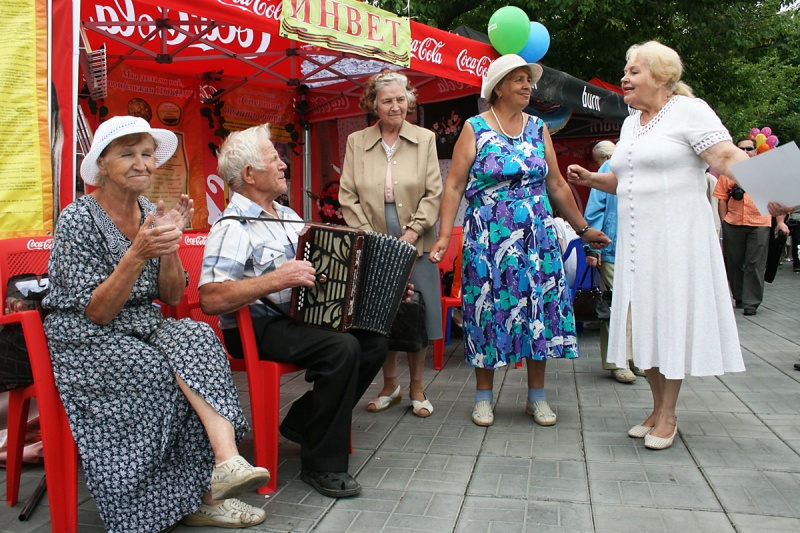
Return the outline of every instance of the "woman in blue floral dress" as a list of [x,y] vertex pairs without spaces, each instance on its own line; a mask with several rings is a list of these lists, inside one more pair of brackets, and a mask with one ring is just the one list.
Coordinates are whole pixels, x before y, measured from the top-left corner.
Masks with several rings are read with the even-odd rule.
[[601,231],[589,228],[576,205],[571,190],[560,174],[548,130],[541,119],[522,112],[529,103],[532,85],[541,77],[542,68],[513,54],[500,57],[489,67],[481,92],[491,105],[490,110],[468,120],[457,142],[442,201],[440,238],[430,252],[433,259],[443,256],[449,242],[455,217],[462,195],[469,201],[464,226],[463,277],[463,311],[466,360],[476,371],[476,398],[471,420],[479,426],[491,426],[494,420],[492,387],[495,369],[526,358],[529,390],[526,410],[539,425],[554,425],[557,417],[547,403],[544,388],[545,363],[548,357],[578,358],[578,349],[568,283],[564,274],[561,253],[553,225],[551,200],[584,241],[599,249],[610,241]]

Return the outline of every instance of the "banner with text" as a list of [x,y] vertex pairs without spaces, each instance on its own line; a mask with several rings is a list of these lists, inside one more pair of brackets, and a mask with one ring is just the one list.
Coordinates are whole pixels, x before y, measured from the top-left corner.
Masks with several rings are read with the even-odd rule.
[[[227,0],[193,0],[190,5],[184,0],[94,0],[82,3],[81,14],[82,21],[96,24],[112,34],[113,38],[103,38],[91,32],[89,37],[95,48],[104,43],[109,57],[120,57],[134,49],[145,48],[156,54],[179,52],[204,60],[200,69],[190,61],[175,61],[171,63],[159,64],[154,61],[148,68],[176,71],[216,71],[223,69],[226,76],[252,76],[253,65],[234,59],[220,59],[220,52],[204,43],[222,45],[233,54],[227,57],[241,57],[255,63],[257,54],[287,54],[291,41],[278,35],[284,0],[260,0],[256,2],[242,2]],[[410,20],[410,68],[415,71],[479,87],[487,68],[498,55],[492,46]],[[202,21],[214,21],[218,24],[205,33],[202,41],[194,42],[184,33],[173,30],[166,31],[167,41],[152,38],[155,21],[161,17],[161,8],[169,9],[170,22],[180,22],[182,31],[206,31]],[[295,78],[301,72],[287,68],[280,73],[287,78]],[[308,46],[298,50],[297,55],[314,54],[313,47]],[[275,62],[275,55],[268,55],[270,63]],[[274,83],[285,84],[285,80],[275,79]],[[282,69],[283,65],[278,63],[273,69]],[[323,48],[328,48],[328,44],[319,44]],[[102,26],[105,21],[109,26]]]
[[0,84],[4,89],[4,104],[0,109],[0,178],[0,238],[53,234],[53,185],[49,136],[48,78],[47,73],[48,25],[46,0],[13,0],[3,2],[3,15],[0,19]]
[[411,39],[409,19],[398,16],[365,3],[359,3],[354,0],[283,0],[280,28],[280,36],[338,51],[357,54],[366,57],[385,61],[403,67],[410,66],[410,43]]

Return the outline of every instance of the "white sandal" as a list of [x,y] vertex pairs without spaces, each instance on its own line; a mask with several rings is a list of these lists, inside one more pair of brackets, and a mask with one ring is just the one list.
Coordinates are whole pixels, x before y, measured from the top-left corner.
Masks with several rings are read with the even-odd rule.
[[380,412],[400,402],[402,398],[402,391],[399,385],[392,394],[388,396],[378,396],[367,404],[367,410],[371,412]]
[[[430,401],[426,397],[424,401],[412,400],[412,411],[414,415],[421,418],[425,418],[429,416],[433,413],[433,407]],[[427,413],[424,412],[427,411]]]

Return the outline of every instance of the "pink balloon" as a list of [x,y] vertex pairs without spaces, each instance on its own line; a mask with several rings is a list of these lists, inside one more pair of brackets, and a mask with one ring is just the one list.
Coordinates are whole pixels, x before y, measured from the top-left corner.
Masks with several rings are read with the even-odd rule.
[[772,131],[770,127],[764,127],[763,129],[762,127],[761,133],[768,137],[772,135]]
[[777,136],[773,135],[771,135],[767,137],[766,142],[771,148],[773,148],[778,145],[778,140]]
[[752,128],[750,134],[751,138],[755,138],[759,133],[761,133],[760,129],[756,128]]

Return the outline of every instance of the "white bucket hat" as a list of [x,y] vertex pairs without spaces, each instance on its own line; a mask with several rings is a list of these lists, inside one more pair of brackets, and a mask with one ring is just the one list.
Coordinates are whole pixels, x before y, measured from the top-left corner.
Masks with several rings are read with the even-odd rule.
[[542,67],[536,63],[527,63],[523,58],[516,54],[507,54],[500,57],[493,62],[488,69],[484,78],[481,91],[481,97],[488,99],[496,85],[510,72],[518,68],[526,66],[530,68],[531,78],[531,83],[534,84],[539,80],[542,75],[543,71]]
[[176,135],[170,130],[151,128],[147,121],[142,118],[130,116],[118,116],[105,121],[97,128],[90,151],[85,156],[81,166],[81,177],[86,184],[97,185],[99,170],[97,164],[97,160],[100,155],[112,141],[127,135],[139,133],[148,133],[155,139],[156,147],[154,156],[156,161],[156,168],[158,168],[172,156],[177,148],[178,142]]

